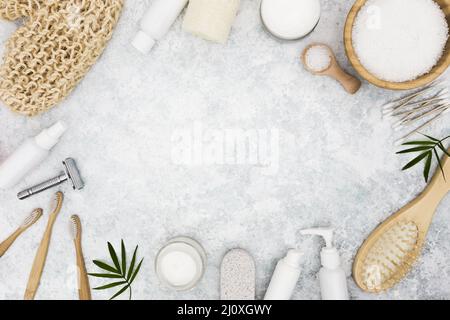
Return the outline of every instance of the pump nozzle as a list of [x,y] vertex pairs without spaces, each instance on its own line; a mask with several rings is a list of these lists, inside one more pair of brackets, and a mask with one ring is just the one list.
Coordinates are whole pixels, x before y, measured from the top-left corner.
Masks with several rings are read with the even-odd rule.
[[299,232],[303,235],[318,235],[323,237],[326,243],[326,247],[329,248],[333,248],[333,237],[334,229],[330,228],[314,228],[312,229],[306,229]]
[[326,243],[326,247],[321,250],[321,258],[323,266],[332,269],[340,267],[340,259],[339,254],[337,250],[333,245],[333,236],[334,230],[331,228],[314,228],[312,229],[306,229],[299,232],[303,235],[318,235],[324,238]]

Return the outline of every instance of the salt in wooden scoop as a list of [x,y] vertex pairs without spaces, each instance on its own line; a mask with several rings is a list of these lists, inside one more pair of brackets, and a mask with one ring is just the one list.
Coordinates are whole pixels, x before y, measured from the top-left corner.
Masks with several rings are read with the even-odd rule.
[[301,55],[301,59],[306,70],[313,74],[328,76],[340,82],[341,84],[348,93],[353,94],[357,92],[361,86],[361,82],[360,80],[344,71],[337,61],[333,52],[329,46],[319,43],[315,43],[306,47]]

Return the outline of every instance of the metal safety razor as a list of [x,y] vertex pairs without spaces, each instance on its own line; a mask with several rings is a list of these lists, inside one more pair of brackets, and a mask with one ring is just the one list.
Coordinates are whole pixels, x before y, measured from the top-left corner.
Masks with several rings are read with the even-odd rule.
[[60,173],[57,177],[50,179],[44,182],[20,192],[17,195],[20,200],[23,200],[31,196],[39,193],[58,185],[62,184],[63,182],[70,181],[74,190],[80,190],[84,188],[84,183],[82,179],[79,171],[76,165],[75,159],[68,158],[63,161],[64,168],[64,172]]

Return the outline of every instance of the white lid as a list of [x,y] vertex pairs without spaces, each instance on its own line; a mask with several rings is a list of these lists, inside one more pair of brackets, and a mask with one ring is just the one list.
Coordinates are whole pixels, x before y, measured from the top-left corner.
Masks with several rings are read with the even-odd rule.
[[203,276],[205,265],[203,254],[188,242],[180,242],[184,239],[180,239],[175,242],[171,242],[162,249],[160,251],[156,259],[156,272],[160,280],[166,285],[179,291],[189,290],[197,284]]
[[136,35],[132,41],[132,46],[139,51],[144,54],[148,54],[151,50],[156,42],[154,39],[147,35],[144,31],[140,30]]
[[59,121],[52,126],[47,129],[45,129],[38,135],[35,138],[36,143],[42,148],[48,150],[49,150],[55,146],[58,142],[60,138],[65,132],[67,129],[67,127],[65,123],[61,121]]

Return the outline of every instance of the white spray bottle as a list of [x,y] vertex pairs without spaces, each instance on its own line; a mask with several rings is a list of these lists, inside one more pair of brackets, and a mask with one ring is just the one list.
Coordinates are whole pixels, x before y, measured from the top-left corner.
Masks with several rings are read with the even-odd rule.
[[309,229],[301,231],[301,234],[306,235],[318,235],[324,237],[327,246],[321,250],[321,261],[322,267],[319,273],[319,279],[320,283],[322,300],[349,300],[349,296],[346,276],[341,264],[339,252],[337,250],[333,245],[333,234],[334,230],[330,228],[318,228],[314,229]]
[[26,175],[33,169],[39,165],[49,154],[51,149],[57,144],[67,128],[63,122],[58,122],[47,129],[45,129],[38,135],[25,141],[21,146],[0,165],[0,189],[7,189],[15,186]]

